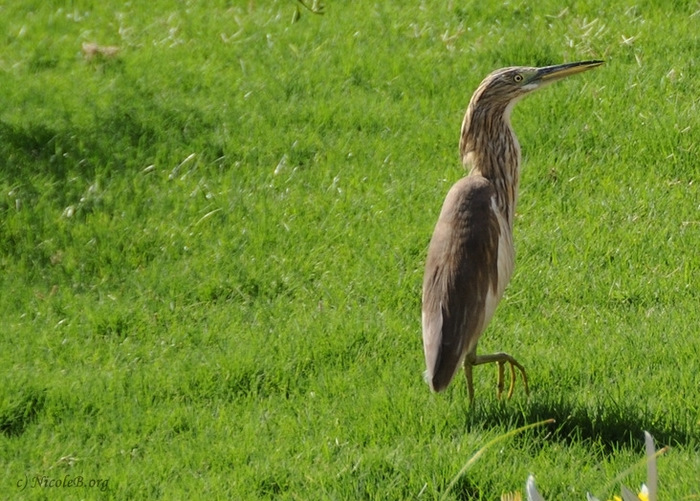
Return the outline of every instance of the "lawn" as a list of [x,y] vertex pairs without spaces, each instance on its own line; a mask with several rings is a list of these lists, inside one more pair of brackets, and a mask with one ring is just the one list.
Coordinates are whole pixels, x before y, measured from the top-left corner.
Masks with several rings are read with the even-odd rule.
[[[625,483],[636,490],[645,479],[643,430],[671,449],[658,459],[660,500],[700,498],[700,223],[699,100],[700,6],[697,1],[541,2],[325,2],[320,15],[291,0],[106,2],[0,1],[0,105],[0,497],[11,499],[498,499],[503,492],[521,490],[531,473],[546,499],[585,499],[587,490],[606,501]],[[482,352],[508,351],[528,369],[531,393],[526,398],[520,380],[510,401],[495,399],[495,368],[475,368],[476,402],[470,407],[461,375],[444,393],[431,394],[424,380],[419,300],[426,250],[444,195],[464,173],[457,154],[460,122],[472,92],[487,73],[504,65],[536,66],[599,58],[606,64],[540,91],[519,103],[511,117],[523,151],[523,171],[515,226],[516,274],[479,346]],[[488,442],[525,425],[552,418],[556,421],[500,440],[456,478],[469,459]]]

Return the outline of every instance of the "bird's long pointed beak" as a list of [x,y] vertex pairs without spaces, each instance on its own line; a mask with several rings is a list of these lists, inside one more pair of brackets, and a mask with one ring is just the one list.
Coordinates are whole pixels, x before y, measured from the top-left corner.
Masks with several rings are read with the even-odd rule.
[[599,66],[603,64],[604,61],[600,60],[593,60],[591,61],[584,61],[550,66],[539,68],[532,79],[532,82],[550,83],[575,74],[580,73]]

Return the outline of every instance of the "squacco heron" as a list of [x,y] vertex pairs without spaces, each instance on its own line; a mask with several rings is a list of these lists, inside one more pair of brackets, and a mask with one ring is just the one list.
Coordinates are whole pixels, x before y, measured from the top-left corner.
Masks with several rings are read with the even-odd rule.
[[464,367],[470,403],[474,397],[472,370],[474,366],[494,362],[498,365],[497,397],[501,396],[504,386],[504,365],[510,363],[510,383],[508,398],[512,396],[517,368],[522,374],[525,392],[529,392],[525,368],[508,353],[477,354],[477,343],[489,323],[511,277],[514,266],[513,227],[520,173],[520,147],[510,123],[510,115],[515,104],[524,96],[553,82],[601,65],[603,61],[586,61],[545,67],[512,67],[496,70],[485,78],[472,96],[461,127],[460,154],[463,165],[469,169],[469,174],[457,182],[447,194],[429,246],[423,284],[422,307],[422,325],[426,370],[425,377],[432,390],[441,391],[447,387],[460,366]]

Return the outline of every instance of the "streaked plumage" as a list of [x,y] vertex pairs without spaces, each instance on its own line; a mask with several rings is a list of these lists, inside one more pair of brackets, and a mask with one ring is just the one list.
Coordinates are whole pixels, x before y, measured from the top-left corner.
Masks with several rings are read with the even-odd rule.
[[504,363],[509,363],[511,370],[510,396],[513,390],[516,367],[521,371],[527,393],[527,381],[524,369],[513,357],[504,353],[476,356],[477,342],[490,321],[512,274],[514,263],[513,222],[519,184],[520,148],[510,124],[510,113],[516,102],[530,92],[546,84],[599,65],[600,60],[539,68],[515,67],[500,69],[487,76],[472,96],[462,124],[460,144],[460,154],[464,166],[470,168],[469,174],[457,182],[448,192],[429,246],[423,285],[422,322],[427,381],[433,391],[440,391],[447,387],[460,365],[464,366],[470,399],[473,399],[472,366],[493,362],[499,366],[498,395],[503,390]]

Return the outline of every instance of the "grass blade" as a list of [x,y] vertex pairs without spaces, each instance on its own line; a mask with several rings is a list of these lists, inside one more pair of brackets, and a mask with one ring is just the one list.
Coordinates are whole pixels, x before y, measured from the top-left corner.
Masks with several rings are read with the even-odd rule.
[[532,428],[548,424],[553,423],[555,419],[549,419],[526,425],[494,438],[488,442],[473,455],[465,464],[451,481],[447,487],[440,500],[445,500],[456,483],[469,468],[482,456],[484,452],[495,444],[517,434]]

